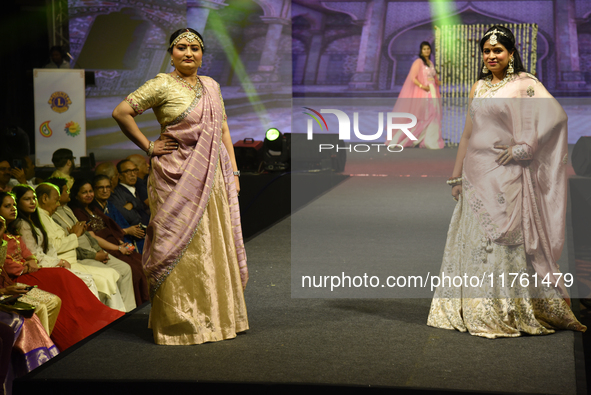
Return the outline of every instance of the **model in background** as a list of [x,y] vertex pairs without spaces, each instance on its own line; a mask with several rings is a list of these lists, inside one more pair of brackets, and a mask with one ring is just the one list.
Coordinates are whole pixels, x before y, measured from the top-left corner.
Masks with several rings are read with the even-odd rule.
[[[394,134],[391,141],[385,143],[389,145],[398,144],[404,147],[417,146],[421,148],[439,149],[444,147],[441,131],[442,112],[441,107],[440,85],[434,65],[430,58],[432,51],[430,44],[425,41],[420,44],[419,59],[415,60],[407,77],[392,112],[409,113],[415,115],[417,119],[417,125],[409,130],[418,140],[412,140],[400,130]],[[408,123],[408,119],[403,119],[398,123]]]

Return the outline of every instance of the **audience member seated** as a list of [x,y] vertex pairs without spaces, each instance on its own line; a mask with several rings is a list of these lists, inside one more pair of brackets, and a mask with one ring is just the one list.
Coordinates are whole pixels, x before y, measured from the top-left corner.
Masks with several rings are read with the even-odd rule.
[[107,250],[110,254],[127,263],[131,267],[132,271],[135,299],[137,305],[141,305],[149,300],[148,283],[143,270],[142,261],[142,256],[136,251],[134,245],[124,242],[125,233],[115,222],[95,206],[90,205],[94,199],[94,192],[91,183],[86,180],[76,180],[70,193],[71,199],[68,204],[79,221],[84,221],[87,225],[87,229],[92,236],[96,238],[101,248]]
[[[79,238],[84,234],[84,223],[78,223],[65,231],[52,217],[58,207],[60,195],[58,187],[49,183],[42,183],[36,189],[39,216],[48,236],[48,242],[55,248],[59,258],[67,261],[77,270],[91,274],[98,290],[101,301],[108,306],[116,310],[125,311],[125,307],[116,282],[120,279],[119,274],[113,269],[106,267],[94,266],[94,259],[78,259]],[[104,255],[98,257],[104,260]]]
[[[21,377],[57,355],[59,351],[49,336],[36,315],[26,319],[15,313],[0,311],[0,325],[2,333],[2,341],[0,345],[1,352],[0,371],[0,385],[4,384],[5,393],[11,393],[12,379]],[[24,286],[18,285],[3,285],[4,278],[0,276],[0,296],[24,295],[28,292]],[[2,266],[6,256],[7,243],[0,247],[0,267]]]
[[23,157],[16,160],[16,162],[22,167],[17,167],[13,165],[11,172],[12,177],[9,182],[9,186],[12,187],[19,184],[25,184],[34,188],[42,181],[35,178],[35,166],[33,162],[28,155]]
[[41,222],[34,189],[27,185],[18,185],[13,188],[12,192],[15,196],[17,207],[17,219],[15,222],[16,229],[30,250],[37,259],[37,263],[40,268],[57,267],[62,267],[72,272],[84,282],[95,296],[100,299],[96,285],[93,279],[92,274],[85,272],[85,267],[77,262],[71,263],[66,260],[59,258],[56,250],[50,242],[44,227]]
[[118,209],[108,200],[111,195],[111,185],[109,177],[105,175],[96,175],[93,180],[94,200],[90,205],[100,210],[117,224],[123,231],[125,235],[124,240],[132,243],[136,246],[138,253],[142,254],[145,234],[144,230],[138,225],[130,226]]
[[[103,268],[108,267],[114,269],[120,276],[117,284],[124,306],[124,311],[128,312],[136,308],[135,298],[133,290],[133,279],[131,267],[126,263],[120,260],[101,248],[97,240],[87,231],[87,227],[84,222],[84,233],[78,237],[79,245],[77,251],[78,257],[85,260],[81,263]],[[70,200],[70,193],[64,179],[55,178],[51,178],[47,180],[58,187],[62,192],[60,196],[60,205],[55,211],[52,217],[63,229],[67,231],[80,222],[67,204]]]
[[151,217],[148,212],[148,207],[136,195],[136,187],[138,168],[134,163],[129,160],[125,159],[116,164],[119,175],[119,183],[111,195],[110,200],[131,226],[140,224],[147,226]]
[[144,203],[149,208],[149,202],[147,188],[147,178],[149,173],[150,167],[149,163],[146,161],[145,157],[139,154],[133,154],[126,158],[130,160],[137,166],[138,170],[136,186],[137,190],[137,195]]
[[75,159],[72,151],[68,149],[63,148],[55,151],[52,156],[52,162],[57,169],[52,173],[51,178],[59,177],[57,178],[63,178],[67,180],[68,189],[70,189],[74,183],[74,179],[71,174],[75,167]]
[[2,288],[13,284],[14,279],[31,286],[36,285],[40,288],[34,288],[21,298],[21,301],[37,306],[44,302],[48,307],[49,316],[51,316],[50,306],[49,302],[56,300],[61,302],[61,309],[51,333],[51,337],[59,349],[62,351],[120,317],[123,313],[109,308],[100,303],[81,280],[70,272],[61,268],[55,268],[39,269],[36,264],[36,260],[12,225],[16,219],[16,204],[10,193],[2,192],[0,196],[0,215],[5,218],[7,223],[3,238],[7,243],[6,257],[2,271],[3,283]]
[[[4,245],[6,242],[6,255],[0,276],[4,277],[4,283],[8,285],[14,284],[14,280],[22,275],[21,281],[27,284],[25,274],[37,272],[39,269],[36,263],[36,258],[26,247],[12,225],[16,218],[16,207],[14,196],[11,192],[0,192],[0,235]],[[61,301],[59,297],[50,293],[38,289],[34,289],[21,298],[22,301],[35,306],[35,313],[39,318],[48,335],[51,334],[56,323],[61,306]]]
[[56,68],[63,69],[70,69],[70,63],[64,59],[65,57],[61,46],[53,46],[50,50],[50,62],[43,67],[47,68],[56,69]]
[[111,188],[111,192],[114,191],[119,181],[119,174],[115,165],[111,162],[104,162],[96,166],[94,176],[103,175],[107,176],[110,182]]
[[11,177],[11,165],[8,159],[0,158],[0,192],[5,192],[10,191],[12,187],[9,184]]

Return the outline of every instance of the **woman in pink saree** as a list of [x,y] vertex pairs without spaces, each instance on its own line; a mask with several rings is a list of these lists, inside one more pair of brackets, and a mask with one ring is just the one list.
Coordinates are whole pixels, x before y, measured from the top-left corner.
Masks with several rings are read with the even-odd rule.
[[[201,35],[192,29],[181,29],[171,35],[169,52],[175,69],[171,74],[159,74],[130,95],[114,110],[113,115],[124,133],[152,158],[148,185],[151,219],[147,229],[143,257],[143,266],[150,284],[151,309],[150,323],[156,344],[178,345],[196,344],[233,338],[240,332],[249,329],[243,291],[248,278],[241,228],[237,195],[239,188],[237,167],[219,84],[209,77],[196,75],[205,49]],[[162,128],[161,137],[152,143],[142,134],[133,117],[152,107]]]
[[538,335],[553,333],[555,329],[586,330],[577,320],[570,309],[567,288],[557,264],[564,245],[566,208],[567,132],[567,117],[561,106],[534,76],[525,72],[511,30],[500,26],[492,26],[480,41],[484,64],[478,80],[471,89],[469,109],[452,176],[448,181],[457,204],[451,219],[440,276],[470,278],[469,282],[444,283],[436,289],[427,324],[434,327],[457,330],[486,338],[517,337],[523,333]]
[[[440,149],[444,147],[444,142],[441,135],[441,126],[442,114],[441,107],[440,84],[433,63],[429,58],[432,52],[430,44],[424,40],[420,46],[419,59],[415,60],[401,90],[392,112],[407,113],[415,115],[417,119],[417,124],[409,130],[418,140],[412,140],[400,130],[394,134],[391,141],[387,141],[385,145],[400,145],[404,147],[417,146],[430,149]],[[406,119],[401,119],[401,124],[409,121]]]

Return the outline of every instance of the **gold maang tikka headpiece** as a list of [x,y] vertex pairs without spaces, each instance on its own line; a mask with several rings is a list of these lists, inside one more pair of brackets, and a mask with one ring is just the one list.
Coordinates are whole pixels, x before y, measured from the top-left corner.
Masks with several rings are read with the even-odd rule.
[[171,44],[169,48],[171,48],[177,44],[182,38],[186,38],[186,40],[190,43],[191,43],[196,40],[198,41],[201,47],[201,50],[204,51],[204,45],[201,39],[195,34],[187,30],[187,31],[180,34],[176,38]]
[[485,34],[484,37],[491,35],[490,40],[490,44],[492,45],[496,45],[498,42],[497,38],[498,40],[497,34],[500,34],[510,39],[510,38],[508,35],[501,31],[496,29],[493,30]]

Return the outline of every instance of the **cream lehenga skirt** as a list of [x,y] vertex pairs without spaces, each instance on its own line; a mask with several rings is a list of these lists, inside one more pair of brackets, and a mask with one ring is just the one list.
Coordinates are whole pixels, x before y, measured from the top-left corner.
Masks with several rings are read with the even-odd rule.
[[[448,233],[440,276],[444,274],[450,277],[467,275],[468,279],[474,276],[486,280],[476,286],[467,286],[465,280],[460,287],[449,286],[449,282],[436,289],[427,322],[429,326],[460,331],[487,338],[516,337],[524,333],[535,335],[552,334],[555,329],[565,329],[585,331],[586,327],[579,323],[558,290],[551,287],[542,286],[539,280],[536,288],[531,280],[528,286],[509,286],[514,277],[508,273],[518,273],[524,278],[532,279],[535,272],[528,263],[523,245],[511,246],[503,246],[489,242],[466,199],[460,198],[453,213]],[[505,281],[503,286],[500,276],[504,276]]]
[[210,198],[199,227],[190,244],[179,262],[159,288],[153,298],[150,316],[150,327],[153,331],[155,343],[165,345],[188,345],[234,338],[237,333],[249,329],[246,308],[230,218],[229,206],[221,168],[219,164]]

